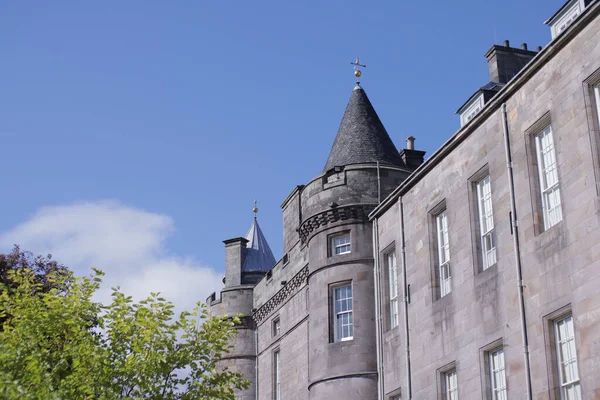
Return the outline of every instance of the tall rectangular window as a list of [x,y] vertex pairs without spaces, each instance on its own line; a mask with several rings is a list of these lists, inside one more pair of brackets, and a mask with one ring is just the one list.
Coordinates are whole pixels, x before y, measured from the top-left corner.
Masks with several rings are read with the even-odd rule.
[[458,390],[457,377],[456,370],[454,369],[444,373],[445,393],[445,400],[458,400]]
[[344,234],[333,236],[331,239],[331,255],[340,255],[347,254],[351,253],[351,239],[349,233],[344,233]]
[[578,371],[578,366],[575,341],[573,319],[570,315],[555,321],[554,324],[557,358],[557,365],[559,373],[561,396],[562,400],[582,399]]
[[544,229],[548,229],[562,220],[561,200],[554,144],[551,126],[549,125],[540,133],[535,137],[535,141],[538,166],[544,225]]
[[272,322],[272,337],[277,336],[280,334],[281,330],[280,318],[278,317],[276,317]]
[[503,349],[502,348],[489,352],[489,368],[492,399],[495,400],[507,400],[506,378],[505,371],[505,366]]
[[479,221],[481,241],[481,245],[483,269],[486,269],[496,263],[496,250],[494,226],[490,178],[488,174],[487,176],[476,183],[479,214]]
[[443,209],[436,217],[437,244],[439,277],[440,297],[442,297],[451,292],[450,256],[449,245],[447,211]]
[[281,400],[281,374],[280,367],[281,369],[280,362],[281,362],[280,355],[280,351],[278,350],[273,353],[273,398],[275,400]]
[[596,109],[596,116],[598,121],[598,125],[600,128],[600,82],[593,87],[595,101]]
[[353,316],[352,293],[352,288],[351,284],[346,285],[333,288],[334,323],[334,339],[336,342],[349,340],[353,339]]
[[398,279],[396,257],[395,252],[391,252],[387,257],[388,270],[390,313],[390,328],[393,328],[399,325],[398,288]]

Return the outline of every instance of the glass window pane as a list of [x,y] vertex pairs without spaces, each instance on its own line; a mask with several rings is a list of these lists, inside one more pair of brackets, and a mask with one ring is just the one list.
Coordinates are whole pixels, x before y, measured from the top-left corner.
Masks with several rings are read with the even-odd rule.
[[565,399],[581,399],[580,391],[575,340],[573,320],[572,316],[568,316],[555,322],[555,337],[557,348],[557,360],[559,372],[560,384],[562,388],[562,394]]

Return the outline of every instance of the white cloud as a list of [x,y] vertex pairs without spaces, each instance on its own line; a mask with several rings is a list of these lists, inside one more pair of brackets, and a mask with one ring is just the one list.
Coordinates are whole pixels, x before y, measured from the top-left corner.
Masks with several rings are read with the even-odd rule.
[[103,301],[109,300],[111,286],[120,286],[122,291],[138,300],[147,296],[151,292],[159,292],[175,304],[177,310],[192,309],[197,300],[205,301],[208,296],[222,286],[220,274],[190,257],[179,257],[166,254],[165,241],[174,228],[174,223],[171,217],[126,206],[114,201],[99,201],[41,208],[28,220],[0,235],[0,249],[7,251],[15,244],[19,244],[23,250],[28,250],[36,254],[52,254],[55,259],[80,275],[89,273],[92,266],[103,270],[106,274],[98,298]]

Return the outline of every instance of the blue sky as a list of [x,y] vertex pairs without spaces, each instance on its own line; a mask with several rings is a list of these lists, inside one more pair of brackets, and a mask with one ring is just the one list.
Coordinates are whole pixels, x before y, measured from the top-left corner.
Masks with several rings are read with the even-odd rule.
[[481,1],[380,2],[322,1],[212,1],[1,2],[0,7],[0,136],[3,150],[0,162],[4,195],[0,197],[0,249],[5,251],[15,242],[36,253],[51,251],[57,259],[83,271],[92,263],[113,273],[115,281],[143,282],[142,275],[159,286],[183,267],[185,280],[210,282],[198,289],[190,285],[189,292],[206,292],[222,276],[224,257],[222,239],[245,235],[251,223],[253,198],[259,199],[259,221],[277,259],[281,256],[282,237],[280,204],[296,185],[305,183],[321,172],[354,84],[351,64],[357,54],[368,67],[360,80],[397,147],[402,149],[406,136],[416,136],[416,147],[430,154],[457,130],[460,122],[454,112],[477,88],[490,80],[484,54],[491,45],[509,39],[515,48],[527,41],[531,50],[550,41],[550,29],[542,23],[562,5],[562,0],[485,2]]

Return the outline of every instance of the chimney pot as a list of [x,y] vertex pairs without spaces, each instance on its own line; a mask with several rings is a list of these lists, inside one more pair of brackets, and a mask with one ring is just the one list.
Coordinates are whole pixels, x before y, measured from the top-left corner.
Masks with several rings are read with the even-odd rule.
[[406,140],[407,145],[407,149],[410,150],[414,150],[414,144],[415,138],[413,136],[409,136]]
[[527,50],[527,43],[523,43],[521,46],[522,50]]
[[509,40],[504,40],[504,47],[510,47],[510,45]]
[[539,51],[537,52],[542,51],[543,47],[542,49],[542,46],[537,46],[537,51]]

